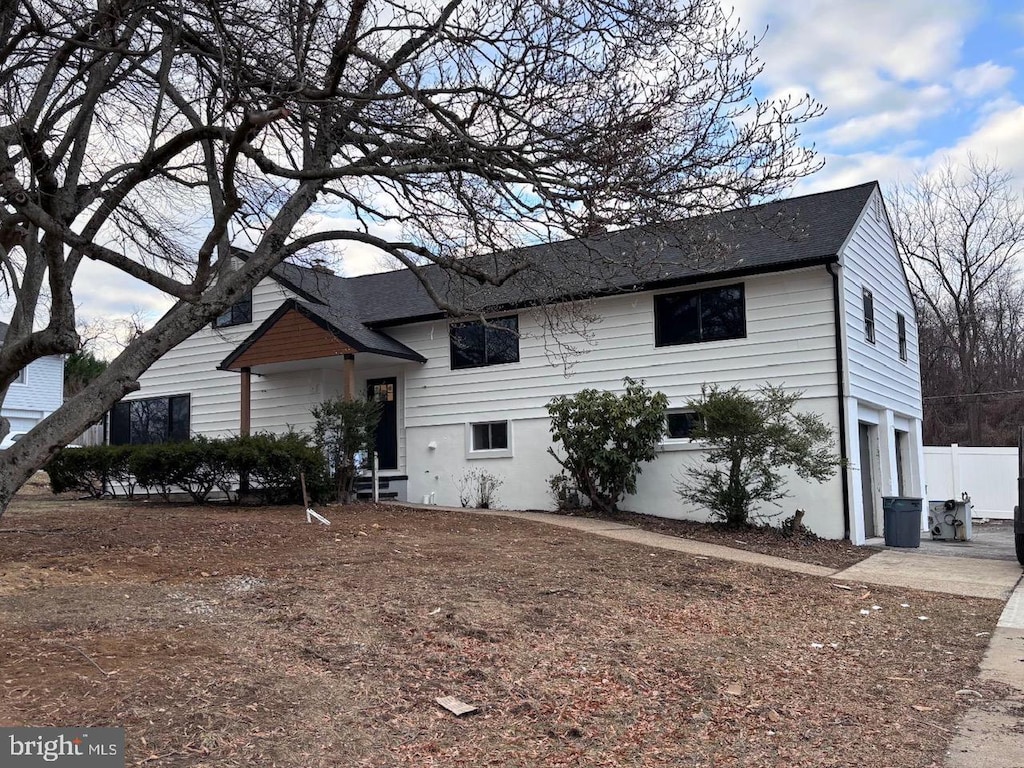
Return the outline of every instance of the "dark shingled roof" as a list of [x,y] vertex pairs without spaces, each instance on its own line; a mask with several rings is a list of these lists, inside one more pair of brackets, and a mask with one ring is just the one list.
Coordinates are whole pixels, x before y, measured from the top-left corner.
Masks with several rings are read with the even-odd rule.
[[[506,309],[546,301],[565,300],[666,287],[773,271],[782,271],[835,261],[877,185],[876,181],[848,188],[814,194],[661,225],[616,231],[581,240],[571,240],[533,246],[499,254],[472,257],[469,261],[492,273],[527,263],[541,267],[518,272],[500,286],[482,285],[433,265],[422,270],[430,284],[443,299],[470,312]],[[324,271],[284,263],[275,268],[271,276],[309,302],[306,306],[348,336],[383,354],[409,357],[389,350],[391,344],[410,351],[374,328],[445,316],[409,269],[347,278]]]

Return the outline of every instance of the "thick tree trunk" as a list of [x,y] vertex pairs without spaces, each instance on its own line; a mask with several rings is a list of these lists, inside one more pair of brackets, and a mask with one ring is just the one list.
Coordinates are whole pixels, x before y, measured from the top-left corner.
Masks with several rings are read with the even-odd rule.
[[317,197],[317,185],[311,183],[294,196],[269,229],[262,248],[247,260],[244,266],[194,303],[178,302],[150,329],[139,336],[92,382],[36,426],[10,448],[0,452],[0,518],[5,512],[16,492],[63,447],[79,437],[87,427],[102,418],[119,399],[139,387],[138,379],[156,360],[199,330],[267,275],[280,259],[280,239],[274,237],[274,229],[290,230],[294,223]]

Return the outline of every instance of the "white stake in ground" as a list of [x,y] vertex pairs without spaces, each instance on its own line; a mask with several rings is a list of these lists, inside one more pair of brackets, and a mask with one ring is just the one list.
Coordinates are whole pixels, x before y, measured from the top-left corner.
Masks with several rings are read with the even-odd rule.
[[300,483],[303,497],[303,501],[306,508],[306,517],[307,523],[311,523],[314,518],[323,525],[331,525],[329,520],[312,509],[308,496],[304,476],[304,472],[300,472]]

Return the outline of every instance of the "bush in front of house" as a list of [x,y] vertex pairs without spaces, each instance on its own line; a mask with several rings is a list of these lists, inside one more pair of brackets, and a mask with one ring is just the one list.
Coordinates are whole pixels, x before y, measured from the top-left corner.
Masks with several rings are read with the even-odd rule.
[[126,446],[103,446],[97,446],[68,449],[63,450],[50,460],[46,468],[54,493],[79,492],[97,499],[109,491],[112,483],[122,483],[129,473],[128,462],[130,451]]
[[[715,386],[704,386],[701,397],[686,404],[699,418],[691,436],[705,446],[704,461],[678,480],[677,491],[684,500],[707,509],[714,518],[733,527],[743,527],[754,521],[763,522],[772,516],[761,511],[764,503],[778,505],[778,501],[788,495],[782,469],[788,467],[801,479],[824,482],[833,476],[843,461],[831,451],[833,431],[818,413],[798,413],[794,409],[801,397],[800,392],[787,392],[780,386],[766,384],[757,392],[745,392],[736,387],[725,389]],[[800,520],[793,520],[791,527],[800,526]]]
[[249,493],[265,503],[279,504],[302,501],[300,473],[304,474],[307,492],[311,501],[322,501],[328,498],[330,491],[330,480],[324,455],[311,441],[310,437],[302,433],[290,432],[281,435],[266,433],[236,437],[227,441],[228,463],[239,478],[245,477],[248,481]]
[[371,456],[375,447],[375,434],[382,412],[382,404],[375,400],[353,399],[329,399],[310,409],[314,420],[313,441],[327,458],[334,475],[334,490],[335,500],[343,504],[347,503],[354,497],[354,481],[361,468],[359,457]]
[[172,492],[186,492],[196,504],[205,503],[216,489],[237,500],[239,486],[245,484],[249,489],[247,496],[268,503],[302,502],[299,474],[304,473],[311,500],[326,499],[329,485],[326,461],[307,436],[297,433],[283,435],[264,434],[220,439],[200,437],[184,442],[129,446],[100,446],[61,451],[47,466],[53,493],[76,491],[96,497],[121,493],[132,497],[138,488],[170,500]]
[[643,384],[627,377],[623,380],[624,392],[620,395],[611,392],[585,389],[573,395],[555,397],[546,405],[551,421],[550,431],[555,442],[561,444],[562,456],[550,447],[549,452],[563,468],[567,481],[557,481],[564,489],[574,488],[588,499],[593,510],[604,513],[614,512],[624,495],[635,493],[637,477],[641,472],[641,464],[655,459],[658,444],[663,436],[668,399],[663,393],[649,391]]
[[229,495],[234,472],[228,461],[228,444],[231,440],[218,440],[198,436],[189,441],[141,446],[133,451],[129,460],[129,465],[139,485],[150,489],[154,489],[168,501],[173,488],[187,492],[196,504],[204,504],[216,488]]

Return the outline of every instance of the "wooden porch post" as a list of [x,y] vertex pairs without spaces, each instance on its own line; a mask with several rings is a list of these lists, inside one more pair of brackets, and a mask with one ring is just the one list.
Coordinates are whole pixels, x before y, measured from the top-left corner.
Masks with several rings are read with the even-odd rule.
[[239,431],[241,436],[249,436],[251,432],[251,369],[247,367],[241,368],[240,384],[241,388],[240,395],[240,424]]
[[343,387],[343,396],[345,401],[352,401],[355,397],[355,354],[344,354],[344,369],[343,374],[344,378]]

